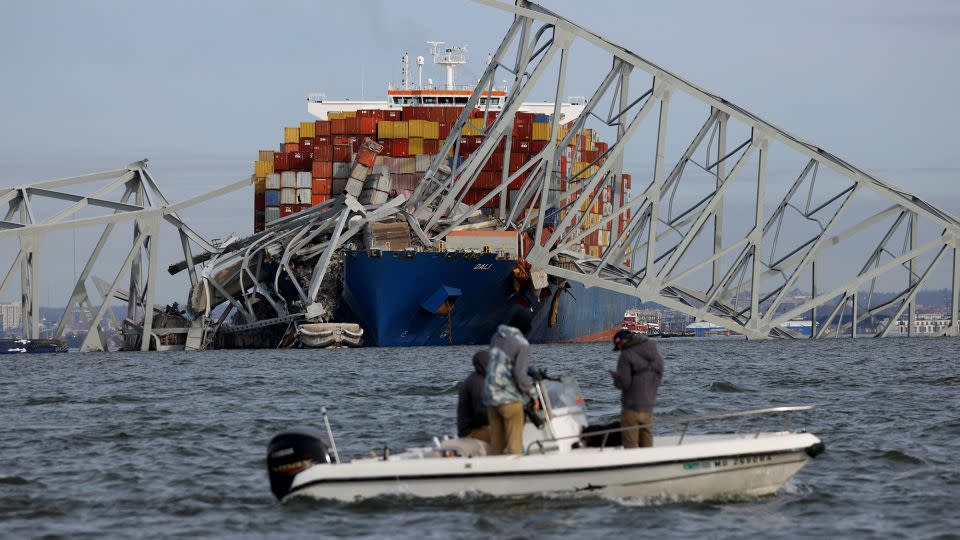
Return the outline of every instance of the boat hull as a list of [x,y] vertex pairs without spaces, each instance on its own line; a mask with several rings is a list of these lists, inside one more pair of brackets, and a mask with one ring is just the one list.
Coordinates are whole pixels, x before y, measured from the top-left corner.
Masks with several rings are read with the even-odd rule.
[[810,434],[788,434],[757,441],[745,440],[676,446],[667,444],[650,449],[594,449],[542,455],[431,459],[404,461],[362,461],[339,465],[318,465],[300,473],[293,483],[290,495],[349,501],[380,496],[442,497],[472,493],[500,496],[517,496],[547,493],[569,493],[588,492],[620,498],[670,500],[738,498],[773,495],[815,455],[819,439]]
[[[638,298],[597,288],[588,289],[576,282],[552,282],[548,288],[538,291],[516,286],[512,274],[518,262],[508,259],[500,259],[493,253],[382,252],[350,251],[345,253],[342,304],[345,310],[341,318],[362,324],[365,346],[463,345],[486,344],[495,330],[517,306],[529,307],[533,313],[533,325],[529,338],[533,343],[596,341],[609,339],[618,328],[625,310],[639,303]],[[452,310],[441,307],[445,299],[452,300]]]

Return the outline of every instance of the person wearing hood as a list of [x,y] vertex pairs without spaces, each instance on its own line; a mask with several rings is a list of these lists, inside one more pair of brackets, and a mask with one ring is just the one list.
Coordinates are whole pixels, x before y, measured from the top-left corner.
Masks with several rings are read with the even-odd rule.
[[645,335],[632,333],[628,330],[620,330],[613,336],[614,351],[620,351],[616,371],[609,371],[616,388],[621,389],[621,426],[629,426],[642,425],[643,427],[622,431],[623,448],[653,447],[652,414],[663,373],[663,363],[655,343]]
[[501,324],[492,337],[489,349],[490,355],[485,384],[484,401],[488,409],[492,454],[510,453],[519,455],[522,451],[522,435],[524,420],[523,402],[534,386],[527,373],[528,363],[529,343],[525,336],[530,331],[532,323],[529,310],[521,309],[514,313],[508,324]]
[[490,443],[490,436],[487,409],[484,403],[484,395],[487,367],[489,360],[489,353],[485,350],[475,352],[472,360],[474,371],[468,375],[459,392],[457,414],[458,437],[475,439]]

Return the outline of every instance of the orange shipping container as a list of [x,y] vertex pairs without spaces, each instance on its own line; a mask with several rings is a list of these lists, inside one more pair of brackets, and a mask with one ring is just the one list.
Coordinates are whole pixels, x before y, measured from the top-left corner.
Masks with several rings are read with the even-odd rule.
[[331,195],[319,195],[315,193],[311,197],[311,203],[314,207],[331,199]]
[[314,161],[312,165],[312,169],[311,173],[313,178],[332,178],[333,174],[333,163],[330,161]]
[[319,137],[322,136],[327,136],[331,135],[330,121],[318,120],[315,123],[315,136]]
[[332,178],[316,178],[316,177],[312,179],[312,184],[311,188],[314,195],[328,195],[331,193],[332,183]]

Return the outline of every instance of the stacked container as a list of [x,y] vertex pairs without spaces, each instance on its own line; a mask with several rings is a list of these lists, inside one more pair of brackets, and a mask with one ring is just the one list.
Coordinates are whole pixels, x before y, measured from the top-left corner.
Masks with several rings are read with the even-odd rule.
[[[285,128],[280,151],[262,150],[255,164],[255,230],[259,231],[271,221],[328,201],[347,192],[365,204],[383,204],[389,196],[398,194],[411,195],[462,112],[462,107],[440,106],[422,106],[391,110],[361,110],[328,113],[328,120],[300,123],[298,127]],[[551,136],[552,116],[518,112],[515,116],[509,160],[502,142],[492,153],[463,199],[466,204],[477,204],[500,186],[505,168],[511,176],[546,148]],[[594,130],[583,129],[573,137],[556,165],[547,196],[546,226],[553,227],[570,211],[587,180],[596,173],[606,158],[608,144],[599,141]],[[619,193],[613,193],[613,178],[604,179],[591,194],[593,201],[575,210],[585,212],[579,231],[586,231],[611,214],[615,203],[626,204],[630,186],[630,175],[624,174]],[[453,149],[447,157],[450,168],[455,171],[484,141],[483,131],[496,119],[497,113],[475,109],[459,135],[459,160],[454,164]],[[621,233],[631,217],[629,212],[586,235],[582,242],[585,254],[599,257],[615,235]],[[506,190],[484,202],[483,211],[490,214],[500,206],[501,196],[511,205],[532,167],[510,183]],[[532,199],[523,210],[538,217],[540,198]],[[559,125],[556,141],[560,142],[568,133],[570,125]]]

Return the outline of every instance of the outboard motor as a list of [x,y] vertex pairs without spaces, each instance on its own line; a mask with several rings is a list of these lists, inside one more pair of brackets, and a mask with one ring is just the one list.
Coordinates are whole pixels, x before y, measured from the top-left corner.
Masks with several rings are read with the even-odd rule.
[[316,464],[334,464],[336,460],[329,450],[330,444],[327,436],[318,431],[309,429],[293,429],[280,433],[272,438],[268,446],[267,455],[267,466],[272,492],[281,501],[289,492],[290,487],[296,475],[300,472]]

